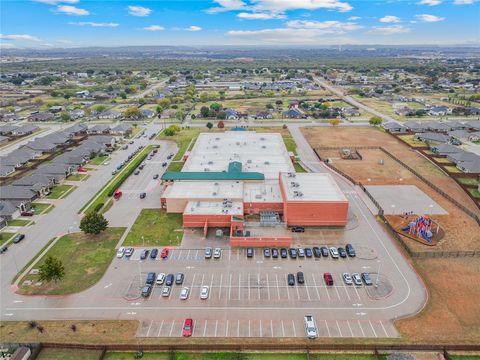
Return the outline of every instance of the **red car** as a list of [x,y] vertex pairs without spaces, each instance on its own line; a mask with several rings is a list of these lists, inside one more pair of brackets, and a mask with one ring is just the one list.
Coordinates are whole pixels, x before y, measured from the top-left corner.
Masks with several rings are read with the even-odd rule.
[[79,168],[77,171],[81,173],[86,173],[88,170],[84,168]]
[[161,252],[160,257],[163,259],[167,258],[169,254],[169,249],[167,248],[163,248]]
[[122,195],[122,191],[121,191],[117,189],[114,194],[113,196],[116,200],[120,199]]
[[184,337],[188,337],[192,336],[193,330],[193,320],[189,318],[187,319],[185,319],[182,332],[182,336]]
[[334,285],[334,281],[332,276],[331,274],[327,272],[328,273],[324,273],[324,280],[327,286],[332,286]]
[[29,217],[34,215],[34,212],[32,211],[23,211],[22,213],[21,211],[21,216]]

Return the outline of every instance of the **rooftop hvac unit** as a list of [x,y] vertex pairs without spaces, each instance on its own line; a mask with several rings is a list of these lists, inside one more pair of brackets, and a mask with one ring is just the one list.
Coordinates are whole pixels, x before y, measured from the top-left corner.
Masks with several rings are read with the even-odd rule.
[[236,144],[238,146],[240,146],[240,142],[237,141]]
[[212,195],[212,196],[216,196],[217,194],[217,192],[213,192]]
[[297,176],[295,175],[297,174],[289,172],[287,176],[288,177],[293,177],[293,178]]
[[292,182],[289,184],[293,187],[299,187],[300,185],[300,184],[296,182]]
[[213,164],[213,161],[209,161],[208,164],[211,165]]
[[216,149],[219,147],[216,145],[214,145],[213,148]]
[[217,182],[215,182],[214,185],[217,186],[220,184]]
[[204,172],[210,172],[210,169],[208,168],[204,168]]
[[256,194],[255,197],[257,199],[261,199],[262,197],[262,195],[260,194]]
[[218,141],[221,139],[218,137],[216,137],[215,140]]
[[264,145],[262,145],[262,149],[266,149],[266,146]]
[[263,137],[261,137],[260,140],[263,141],[266,139]]
[[265,165],[269,165],[271,163],[269,161],[265,161],[264,163]]
[[252,160],[250,159],[246,161],[248,162],[246,163],[251,164],[252,162]]

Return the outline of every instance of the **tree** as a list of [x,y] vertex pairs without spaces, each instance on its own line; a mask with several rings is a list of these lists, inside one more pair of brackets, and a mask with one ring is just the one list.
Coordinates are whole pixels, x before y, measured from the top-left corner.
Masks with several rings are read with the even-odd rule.
[[157,99],[157,104],[161,106],[162,106],[163,109],[169,108],[167,107],[171,105],[171,101],[167,98],[163,98],[158,100]]
[[334,119],[330,119],[329,122],[331,125],[335,127],[339,125],[340,124],[340,120],[336,118],[332,118]]
[[161,105],[157,105],[156,109],[156,113],[160,115],[164,110],[162,106]]
[[65,271],[64,266],[61,260],[53,256],[49,255],[43,264],[39,266],[39,280],[42,281],[49,282],[53,280],[56,284],[60,280],[65,276]]
[[219,121],[217,124],[217,126],[219,129],[223,129],[224,127],[224,122],[223,121]]
[[64,122],[70,121],[71,119],[71,118],[68,112],[62,112],[60,115],[61,120]]
[[134,119],[139,118],[141,117],[141,113],[140,109],[136,106],[130,106],[125,110],[123,114],[125,118]]
[[202,92],[199,97],[201,102],[207,102],[209,99],[209,94],[206,92]]
[[89,234],[98,234],[106,229],[108,225],[108,221],[103,215],[94,211],[86,214],[84,218],[80,221],[80,228],[84,233]]
[[383,120],[381,117],[377,116],[372,116],[374,117],[371,117],[369,121],[370,125],[377,126],[382,124]]
[[221,104],[217,103],[212,103],[210,106],[211,109],[217,112],[222,108]]
[[206,106],[202,106],[200,110],[201,117],[205,118],[208,117],[209,113],[209,108]]
[[127,100],[127,94],[125,92],[121,92],[119,95],[121,98],[125,100],[126,98]]
[[181,110],[180,110],[176,112],[175,115],[175,116],[178,120],[183,121],[185,118],[185,113]]
[[207,122],[206,126],[210,131],[213,127],[213,124],[211,122]]

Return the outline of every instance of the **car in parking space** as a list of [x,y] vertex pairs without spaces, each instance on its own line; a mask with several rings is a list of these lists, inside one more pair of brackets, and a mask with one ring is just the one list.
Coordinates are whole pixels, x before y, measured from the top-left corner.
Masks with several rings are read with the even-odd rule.
[[349,257],[355,257],[356,255],[356,253],[354,248],[352,244],[347,244],[345,248],[347,253]]
[[305,251],[305,255],[307,258],[311,258],[313,255],[312,249],[310,248],[306,248],[304,249]]
[[270,249],[268,248],[264,248],[263,253],[264,257],[269,258],[271,255]]
[[273,248],[271,251],[272,255],[272,258],[278,258],[279,254],[279,252],[277,248]]
[[20,214],[21,216],[28,217],[34,216],[34,211],[22,211]]
[[156,258],[158,254],[158,249],[155,248],[151,250],[150,254],[150,258],[152,259],[156,259]]
[[247,257],[248,258],[252,258],[254,256],[254,252],[253,248],[249,247],[248,247],[246,251]]
[[369,273],[365,272],[364,271],[361,275],[362,279],[365,284],[365,285],[370,286],[373,284]]
[[332,286],[334,285],[334,281],[332,276],[331,273],[327,272],[323,274],[324,280],[326,285],[328,286]]
[[171,287],[167,286],[164,286],[162,289],[161,296],[164,297],[168,297],[170,295],[171,291]]
[[5,253],[8,249],[8,247],[9,246],[5,245],[1,247],[0,250],[0,254],[1,254]]
[[172,286],[174,281],[174,275],[172,274],[168,274],[165,279],[165,285],[168,286]]
[[292,259],[296,259],[298,254],[296,249],[294,248],[290,248],[289,251],[290,256]]
[[280,254],[281,258],[287,258],[288,254],[288,252],[286,248],[281,248],[280,250]]
[[189,288],[187,287],[183,287],[180,293],[180,298],[181,300],[185,300],[188,299],[189,293]]
[[142,260],[146,259],[149,253],[149,250],[148,249],[144,249],[141,251],[140,258]]
[[304,284],[305,280],[304,277],[304,273],[302,272],[297,272],[297,283],[300,284]]
[[176,274],[175,279],[175,284],[179,285],[183,284],[184,278],[184,274],[180,272]]
[[186,319],[185,319],[182,330],[182,336],[184,337],[188,337],[192,336],[193,332],[193,320],[190,318]]
[[135,170],[134,175],[139,175],[140,174],[140,170]]
[[329,255],[329,251],[327,247],[323,246],[319,248],[321,249],[320,250],[321,252],[323,257],[328,257]]
[[344,248],[342,247],[338,247],[337,249],[338,253],[341,258],[346,258],[347,256],[347,254]]
[[300,226],[295,226],[297,227],[292,227],[291,230],[292,232],[297,233],[303,233],[305,232],[305,228]]
[[120,247],[117,251],[116,253],[116,257],[118,258],[122,258],[125,254],[125,250],[126,251],[124,247]]
[[161,258],[164,259],[168,258],[169,253],[169,249],[167,248],[163,248],[160,255]]
[[221,249],[219,248],[215,248],[213,254],[214,259],[219,259],[221,256]]
[[162,167],[166,167],[167,166],[167,162],[163,162],[162,165]]
[[154,272],[150,272],[147,274],[146,283],[148,285],[153,285],[155,283],[156,279],[156,273]]
[[337,248],[333,247],[330,247],[329,250],[332,258],[337,259],[339,258],[339,254]]
[[317,338],[318,334],[317,329],[315,322],[315,321],[312,315],[306,315],[304,318],[304,324],[307,337],[307,338],[312,339]]
[[163,285],[164,281],[165,283],[166,274],[164,273],[159,273],[156,280],[156,284],[159,285]]
[[139,170],[143,170],[144,166],[145,168],[145,163],[142,163],[138,168]]
[[289,286],[294,286],[295,284],[295,276],[292,274],[288,274],[287,278],[287,282]]
[[139,196],[141,198],[139,199],[144,199],[146,196],[146,192],[141,192]]
[[111,174],[114,175],[116,175],[118,171],[119,170],[113,170]]
[[18,243],[22,241],[25,237],[25,235],[23,234],[17,234],[12,241],[14,243]]
[[212,249],[211,247],[207,247],[206,249],[205,247],[205,255],[204,253],[205,259],[210,259],[212,257],[213,251],[212,253]]
[[297,253],[298,253],[298,257],[302,257],[301,258],[305,257],[305,252],[303,248],[298,248]]
[[134,252],[134,248],[129,247],[129,249],[128,247],[125,251],[125,257],[130,257],[132,256]]
[[343,273],[342,276],[343,280],[346,285],[351,285],[353,284],[353,280],[350,274],[348,273]]
[[159,178],[159,174],[155,174],[153,177],[154,181],[155,180]]
[[141,295],[142,297],[146,298],[150,296],[152,290],[152,286],[150,285],[146,285],[142,288]]
[[360,286],[362,285],[362,279],[359,273],[353,273],[352,276],[353,281],[355,285]]
[[312,250],[313,250],[313,254],[315,258],[320,258],[322,255],[321,251],[319,247],[313,247]]
[[200,298],[203,299],[203,300],[208,299],[209,295],[209,286],[202,286],[200,293]]

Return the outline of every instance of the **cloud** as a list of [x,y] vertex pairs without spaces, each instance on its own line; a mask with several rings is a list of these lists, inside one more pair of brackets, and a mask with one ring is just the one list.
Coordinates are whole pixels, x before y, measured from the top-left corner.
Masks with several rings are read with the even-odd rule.
[[358,16],[352,16],[347,19],[347,20],[352,21],[359,20],[362,18]]
[[202,29],[202,28],[198,26],[192,25],[190,26],[189,27],[184,29],[184,30],[194,32],[203,30]]
[[18,49],[18,46],[15,45],[11,43],[0,43],[0,49]]
[[279,19],[284,19],[287,17],[286,16],[282,14],[268,13],[250,13],[242,12],[238,14],[237,13],[237,17],[242,19],[253,20],[260,20]]
[[32,0],[32,1],[40,3],[42,3],[50,5],[56,5],[60,3],[69,4],[75,4],[79,2],[79,0]]
[[328,44],[353,43],[356,41],[348,38],[332,36],[333,35],[323,36],[326,33],[322,30],[310,29],[283,28],[277,28],[275,29],[249,30],[244,30],[228,31],[226,35],[237,40],[242,43],[247,44],[270,44],[293,45],[309,45]]
[[410,31],[410,29],[405,27],[401,25],[392,25],[394,26],[378,27],[372,27],[372,29],[368,32],[370,33],[384,35],[391,35],[403,33],[406,33]]
[[416,17],[419,21],[426,22],[439,22],[445,20],[445,18],[443,17],[439,17],[434,15],[426,14],[421,14],[419,15],[415,15],[415,19]]
[[72,44],[73,42],[73,41],[66,39],[59,39],[55,41],[56,43],[63,44]]
[[86,26],[95,27],[117,27],[120,25],[117,23],[106,23],[88,22],[69,22],[70,25]]
[[145,27],[142,29],[149,31],[160,31],[165,30],[165,28],[159,25],[152,25]]
[[148,8],[140,6],[128,6],[129,14],[134,16],[138,16],[142,17],[147,16],[152,12],[152,10]]
[[417,4],[421,5],[436,6],[442,3],[442,0],[422,0]]
[[470,5],[476,2],[476,0],[454,0],[454,5]]
[[0,34],[0,39],[6,40],[25,41],[31,41],[36,42],[41,41],[40,39],[31,35],[25,34],[12,34],[8,35]]
[[286,22],[287,27],[297,29],[304,29],[323,30],[323,33],[336,33],[338,34],[350,31],[361,29],[363,26],[350,22],[328,21],[321,22],[317,21],[299,20],[294,20]]
[[400,18],[396,16],[388,15],[379,19],[380,22],[385,23],[397,23],[401,22]]
[[223,12],[227,11],[240,10],[246,9],[247,6],[246,3],[241,0],[214,0],[214,2],[221,6],[217,7],[216,7],[208,9],[207,12],[212,14],[215,13]]
[[56,9],[56,12],[62,13],[67,15],[82,16],[88,15],[91,14],[87,10],[68,5],[58,5]]
[[213,0],[221,7],[215,7],[207,10],[207,12],[212,13],[236,10],[249,10],[255,12],[268,12],[280,14],[290,10],[306,10],[329,9],[343,12],[352,10],[353,8],[349,3],[338,0],[252,0],[248,3],[240,0]]

